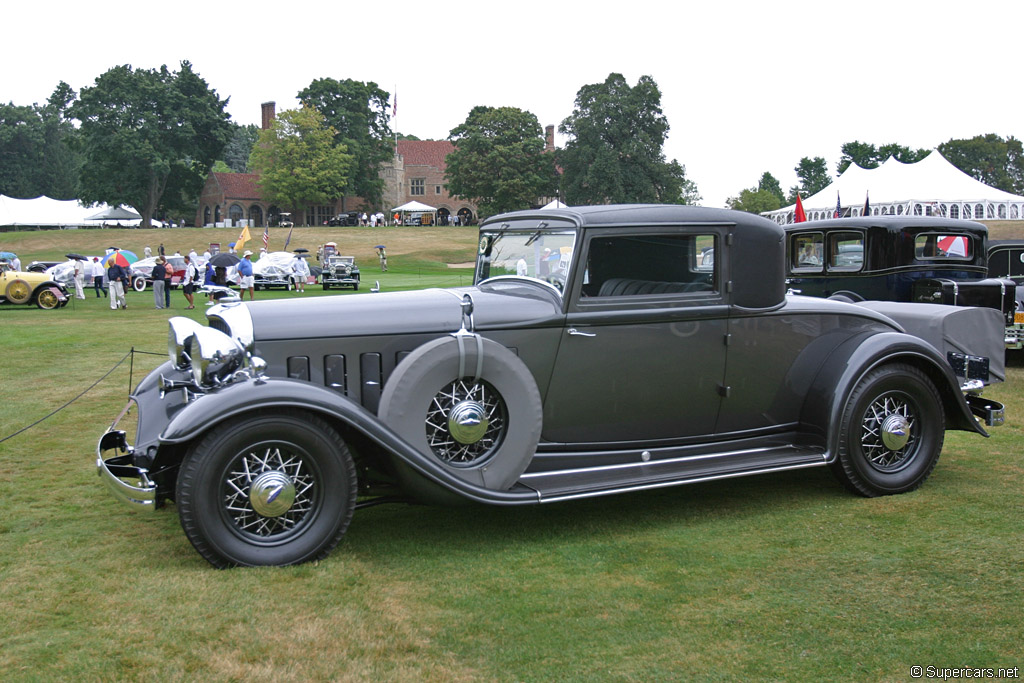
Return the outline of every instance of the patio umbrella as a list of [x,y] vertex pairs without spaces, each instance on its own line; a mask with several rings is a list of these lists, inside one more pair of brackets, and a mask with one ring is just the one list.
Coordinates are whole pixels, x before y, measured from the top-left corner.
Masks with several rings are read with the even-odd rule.
[[225,252],[221,252],[211,257],[209,263],[216,267],[230,267],[236,265],[241,259],[236,255]]
[[115,263],[124,267],[128,267],[138,259],[136,258],[129,259],[125,254],[125,252],[120,251],[116,251],[108,255],[104,261],[104,265],[108,267]]
[[80,260],[84,261],[89,259],[87,257],[76,253],[69,253],[64,256],[70,260]]
[[293,250],[293,251],[300,254],[307,253],[309,250],[305,248],[297,248]]
[[0,251],[0,259],[5,259],[12,260],[16,258],[16,254],[12,252],[8,251]]
[[938,243],[939,246],[945,253],[967,257],[967,238],[963,236],[944,236],[939,238]]

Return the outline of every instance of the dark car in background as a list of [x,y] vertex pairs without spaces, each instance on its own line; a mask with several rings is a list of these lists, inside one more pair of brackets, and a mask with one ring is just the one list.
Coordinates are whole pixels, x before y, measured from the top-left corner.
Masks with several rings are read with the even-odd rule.
[[332,227],[343,226],[355,226],[359,225],[359,212],[353,211],[340,213],[334,216],[327,221],[327,225]]
[[[481,224],[474,282],[470,287],[221,304],[207,310],[208,327],[182,316],[169,320],[169,359],[131,391],[128,415],[101,436],[95,453],[98,473],[116,497],[133,508],[154,510],[173,500],[185,533],[198,552],[214,566],[291,564],[324,558],[343,536],[356,508],[397,501],[446,504],[534,505],[801,468],[829,467],[844,486],[865,497],[900,493],[920,487],[937,463],[946,429],[976,432],[1003,422],[1003,406],[980,396],[986,382],[996,380],[1002,354],[1002,319],[991,309],[883,302],[885,313],[871,306],[785,294],[785,233],[775,223],[748,213],[688,206],[614,205],[516,212],[492,217]],[[952,366],[946,354],[961,346],[995,348],[999,357]],[[923,313],[948,330],[912,334]]]
[[1007,328],[1007,347],[1014,349],[1024,348],[1024,240],[996,240],[989,243],[988,254],[988,273],[990,277],[1012,281],[1015,285],[1015,310],[1013,326]]
[[1015,304],[1013,284],[1004,279],[990,277],[986,226],[978,222],[932,217],[902,216],[872,216],[867,217],[794,223],[786,226],[786,284],[795,293],[820,297],[840,297],[850,300],[871,300],[988,307],[1000,311],[1004,319],[1006,347],[1013,348],[1017,334],[1013,333]]

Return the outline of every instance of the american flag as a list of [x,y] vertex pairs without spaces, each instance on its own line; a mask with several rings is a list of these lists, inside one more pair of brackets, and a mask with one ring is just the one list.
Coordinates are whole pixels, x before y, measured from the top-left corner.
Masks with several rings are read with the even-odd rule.
[[839,194],[837,192],[837,202],[836,207],[833,218],[842,218],[842,207],[841,207]]
[[262,239],[264,248],[266,250],[268,250],[269,236],[269,225],[265,227]]

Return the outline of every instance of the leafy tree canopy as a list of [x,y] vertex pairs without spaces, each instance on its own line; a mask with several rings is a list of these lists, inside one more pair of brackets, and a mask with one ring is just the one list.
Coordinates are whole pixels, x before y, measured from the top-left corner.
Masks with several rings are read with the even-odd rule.
[[473,201],[478,204],[481,215],[485,216],[508,211],[528,208],[539,198],[553,195],[557,183],[553,156],[544,152],[545,141],[542,128],[534,114],[512,107],[496,107],[476,106],[468,115],[466,121],[450,131],[449,138],[455,146],[455,151],[448,155],[446,162],[446,179],[449,192],[454,196]]
[[931,151],[927,149],[912,150],[908,147],[894,143],[887,144],[877,148],[872,144],[856,141],[842,144],[842,155],[837,167],[837,173],[841,174],[853,163],[865,169],[875,168],[892,156],[903,163],[915,163],[923,159]]
[[335,130],[327,125],[319,111],[309,105],[298,109],[281,112],[270,128],[259,131],[259,139],[251,154],[249,165],[260,177],[258,181],[265,199],[271,203],[295,210],[304,209],[310,205],[330,203],[343,194],[343,190],[349,183],[355,160],[342,145],[335,145]]
[[298,98],[305,106],[314,108],[320,112],[328,126],[334,130],[336,144],[343,147],[353,158],[353,167],[348,192],[364,199],[373,207],[381,204],[384,184],[379,172],[381,164],[391,159],[393,153],[388,113],[389,94],[372,82],[366,83],[349,79],[340,81],[332,78],[322,78],[313,81],[309,86],[298,93]]
[[[779,209],[785,202],[785,195],[781,187],[779,180],[774,177],[770,172],[765,172],[760,179],[757,188],[758,192],[766,192],[777,198],[779,203]],[[775,210],[773,209],[762,209],[765,210]]]
[[978,180],[996,188],[1019,195],[1024,194],[1024,152],[1021,141],[1011,136],[1006,139],[994,134],[976,136],[970,139],[952,139],[938,146],[939,152],[951,163],[965,173]]
[[770,190],[755,188],[743,189],[738,196],[727,199],[727,208],[758,214],[779,209],[782,205],[782,200]]
[[577,94],[573,113],[559,124],[559,132],[570,138],[559,154],[565,201],[571,204],[591,204],[639,202],[692,203],[699,201],[696,185],[685,177],[685,168],[676,161],[667,162],[662,150],[670,127],[661,109],[661,93],[651,76],[642,76],[632,88],[621,74],[613,73],[602,83],[583,86]]
[[[124,204],[137,209],[145,226],[160,209],[178,208],[186,197],[196,198],[213,162],[223,150],[231,131],[226,104],[193,69],[189,61],[182,61],[178,72],[170,72],[166,66],[153,70],[133,69],[130,64],[114,67],[97,78],[94,86],[82,89],[79,100],[71,106],[71,114],[81,122],[80,133],[86,162],[82,169],[80,199],[90,203]],[[166,194],[168,205],[162,204]]]
[[81,164],[81,156],[76,150],[77,131],[69,118],[68,109],[76,94],[66,83],[61,81],[45,105],[20,106],[0,104],[0,194],[20,198],[32,198],[42,195],[57,199],[74,199],[78,197],[78,180]]
[[[223,164],[230,169],[230,172],[243,173],[248,172],[248,162],[253,147],[258,139],[259,129],[255,124],[243,125],[232,124],[232,132],[223,154]],[[213,170],[221,172],[217,169]]]
[[798,191],[802,196],[808,196],[816,193],[831,184],[832,179],[828,173],[825,159],[821,157],[808,158],[804,156],[794,169],[798,177],[800,184],[791,188],[787,200],[791,203],[796,201]]

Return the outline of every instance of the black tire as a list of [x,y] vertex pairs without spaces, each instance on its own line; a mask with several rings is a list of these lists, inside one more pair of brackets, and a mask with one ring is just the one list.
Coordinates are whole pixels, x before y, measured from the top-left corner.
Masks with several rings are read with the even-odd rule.
[[850,491],[869,497],[902,493],[916,489],[927,479],[937,463],[944,442],[945,418],[940,395],[931,380],[917,368],[902,364],[891,364],[876,368],[865,375],[851,394],[842,418],[838,455],[832,466],[833,472]]
[[356,472],[351,455],[337,432],[321,418],[301,411],[293,410],[256,415],[213,429],[190,450],[180,468],[175,499],[184,532],[197,551],[215,567],[275,565],[282,566],[322,559],[335,547],[349,527],[356,499]]
[[841,301],[849,303],[855,303],[864,301],[864,297],[854,292],[847,290],[839,290],[830,295],[827,299]]
[[44,287],[38,290],[36,296],[36,304],[38,308],[46,310],[52,310],[61,306],[60,298],[50,288]]
[[[542,427],[542,404],[534,378],[523,362],[512,352],[494,341],[482,339],[483,361],[480,379],[475,385],[471,380],[476,371],[478,358],[475,338],[464,339],[465,359],[463,377],[459,377],[460,351],[457,339],[449,336],[437,339],[418,347],[397,366],[383,389],[378,412],[379,418],[423,454],[433,457],[450,473],[474,484],[493,490],[505,490],[515,484],[535,453]],[[453,436],[452,427],[464,433]],[[461,414],[465,421],[457,422]]]
[[327,283],[323,283],[322,287],[324,291],[326,291],[330,289],[330,285]]
[[354,284],[353,287],[353,291],[358,291],[359,287],[359,285],[358,284]]

